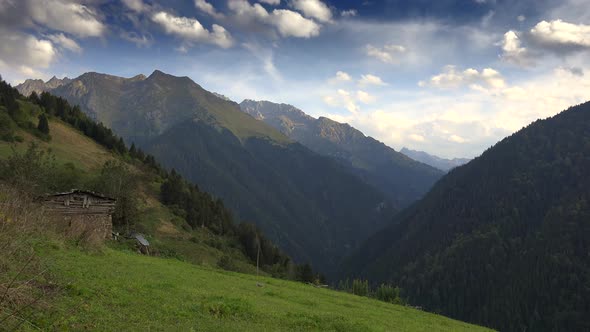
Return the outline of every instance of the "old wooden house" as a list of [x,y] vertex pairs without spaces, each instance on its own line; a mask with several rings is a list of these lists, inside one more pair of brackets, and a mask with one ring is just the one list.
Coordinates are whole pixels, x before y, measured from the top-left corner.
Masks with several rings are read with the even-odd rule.
[[112,216],[116,204],[116,200],[91,191],[77,190],[44,196],[42,202],[44,209],[64,230],[70,237],[79,237],[81,236],[103,240],[112,238]]

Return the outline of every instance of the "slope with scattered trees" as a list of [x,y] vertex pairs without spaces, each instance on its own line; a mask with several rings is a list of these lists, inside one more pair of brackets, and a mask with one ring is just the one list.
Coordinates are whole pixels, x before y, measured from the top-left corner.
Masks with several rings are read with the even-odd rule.
[[[0,116],[4,115],[12,126],[3,135],[4,143],[0,143],[0,181],[33,196],[76,188],[90,189],[115,198],[118,202],[113,217],[113,223],[116,230],[127,233],[133,230],[140,230],[156,237],[161,253],[178,257],[191,256],[191,248],[203,251],[203,247],[207,247],[204,254],[215,251],[214,257],[198,257],[202,261],[217,261],[216,265],[229,269],[253,272],[257,260],[262,270],[275,276],[311,282],[317,278],[314,274],[303,279],[303,271],[310,269],[308,265],[296,265],[252,224],[238,223],[220,199],[214,197],[188,182],[173,170],[169,172],[161,167],[152,155],[147,154],[133,145],[128,149],[123,140],[103,125],[92,120],[76,106],[71,106],[65,99],[43,92],[39,97],[34,91],[27,99],[3,81],[0,81]],[[176,241],[161,236],[157,230],[161,223],[172,227]],[[54,128],[56,138],[49,143],[32,135],[27,130],[37,134],[37,127],[40,134],[48,134]],[[153,217],[149,214],[164,215],[155,225],[149,225]],[[78,146],[83,146],[84,154],[78,155]],[[92,164],[88,164],[88,159],[97,158]]]

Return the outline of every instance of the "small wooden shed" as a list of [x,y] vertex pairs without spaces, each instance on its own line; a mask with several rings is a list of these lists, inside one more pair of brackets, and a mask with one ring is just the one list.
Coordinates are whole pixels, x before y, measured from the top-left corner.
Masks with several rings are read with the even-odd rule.
[[44,196],[42,203],[46,212],[51,215],[64,226],[67,234],[74,237],[81,237],[79,236],[91,237],[103,240],[112,238],[112,217],[116,204],[116,200],[94,192],[74,189],[68,192],[58,193]]
[[150,245],[149,243],[143,234],[135,232],[134,232],[130,234],[129,238],[137,240],[136,241],[138,250],[143,254],[150,255],[149,247]]

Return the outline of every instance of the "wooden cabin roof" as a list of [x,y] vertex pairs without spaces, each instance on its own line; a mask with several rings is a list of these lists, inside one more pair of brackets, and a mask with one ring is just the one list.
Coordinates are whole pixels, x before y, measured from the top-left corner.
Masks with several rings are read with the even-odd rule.
[[141,245],[145,246],[149,246],[149,242],[145,238],[143,234],[137,233],[133,233],[132,232],[131,237],[136,239]]
[[86,190],[74,189],[71,190],[71,191],[59,193],[49,194],[45,196],[48,197],[54,197],[70,195],[77,194],[84,194],[93,196],[101,199],[113,201],[116,201],[116,199],[108,197],[104,195],[94,192]]
[[47,195],[40,198],[47,212],[58,213],[64,215],[110,215],[114,212],[116,205],[116,199],[111,198],[94,192],[74,189],[68,192],[58,193]]

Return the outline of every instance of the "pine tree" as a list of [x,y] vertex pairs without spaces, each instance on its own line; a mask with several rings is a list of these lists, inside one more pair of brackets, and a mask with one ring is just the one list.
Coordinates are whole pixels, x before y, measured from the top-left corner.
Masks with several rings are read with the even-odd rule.
[[39,119],[38,125],[37,128],[40,132],[46,135],[48,135],[50,130],[49,127],[48,120],[45,114],[41,114],[38,119]]
[[137,157],[137,153],[136,148],[134,143],[132,143],[131,147],[129,149],[129,154],[132,158],[136,158]]

